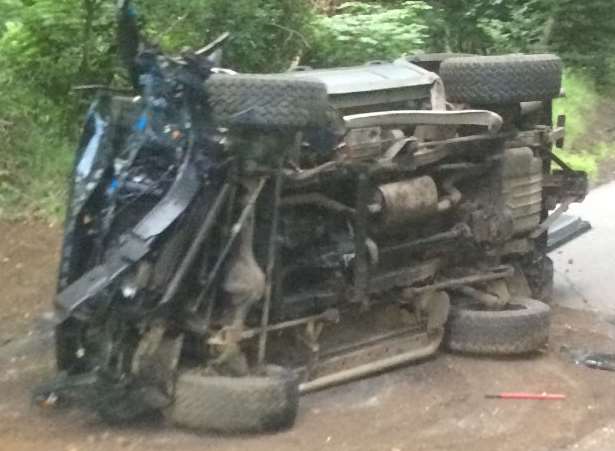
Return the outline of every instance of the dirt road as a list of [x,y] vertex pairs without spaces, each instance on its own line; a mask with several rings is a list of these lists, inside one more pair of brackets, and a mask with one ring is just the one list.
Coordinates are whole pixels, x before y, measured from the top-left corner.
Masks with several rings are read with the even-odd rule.
[[[481,359],[442,354],[428,361],[366,380],[304,397],[296,427],[290,431],[274,435],[231,437],[219,437],[179,431],[164,426],[160,421],[114,428],[102,424],[91,414],[79,410],[44,411],[30,405],[30,388],[53,372],[51,335],[42,317],[47,310],[54,285],[60,230],[39,225],[0,225],[0,424],[0,451],[43,450],[75,451],[80,450],[272,450],[468,450],[485,451],[594,449],[607,451],[615,436],[615,373],[593,370],[574,365],[561,347],[599,351],[612,351],[615,328],[608,320],[591,313],[555,307],[551,341],[544,353],[529,358],[506,360]],[[563,392],[569,397],[564,401],[506,401],[485,399],[484,394],[501,391]]]

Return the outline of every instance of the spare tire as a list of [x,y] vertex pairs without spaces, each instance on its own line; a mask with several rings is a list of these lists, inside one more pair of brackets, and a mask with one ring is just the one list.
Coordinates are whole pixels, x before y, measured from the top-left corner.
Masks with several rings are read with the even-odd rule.
[[217,124],[228,127],[242,127],[266,129],[318,127],[325,123],[328,106],[326,86],[322,82],[305,79],[299,79],[282,75],[230,75],[214,74],[204,83],[214,120]]
[[503,105],[522,102],[548,100],[558,96],[561,89],[562,74],[563,66],[560,58],[551,54],[532,55],[475,56],[445,59],[440,68],[440,76],[444,84],[449,102],[464,103],[479,105]]
[[292,371],[271,365],[266,367],[262,375],[238,377],[208,376],[197,370],[191,370],[181,373],[176,383],[174,403],[169,407],[167,414],[175,425],[191,429],[227,433],[243,433],[273,431],[291,427],[294,423],[297,414],[299,401],[298,378]]
[[529,353],[537,350],[544,346],[548,340],[550,321],[550,307],[542,302],[528,298],[513,298],[504,310],[487,310],[481,304],[465,299],[451,308],[445,339],[445,344],[450,350],[463,353],[497,355],[511,355]]

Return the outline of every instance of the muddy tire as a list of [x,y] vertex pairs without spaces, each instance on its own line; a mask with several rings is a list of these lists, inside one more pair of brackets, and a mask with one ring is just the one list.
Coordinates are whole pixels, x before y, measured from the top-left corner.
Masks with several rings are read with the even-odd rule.
[[304,80],[278,75],[273,76],[261,75],[224,75],[218,74],[210,77],[205,84],[214,119],[220,125],[228,127],[242,127],[266,129],[319,127],[325,123],[328,108],[326,87],[323,83],[316,81]]
[[481,309],[480,305],[468,300],[464,300],[451,308],[445,341],[446,346],[451,350],[456,352],[487,355],[509,355],[522,354],[536,351],[545,345],[548,340],[550,320],[550,310],[549,306],[537,300],[526,298],[513,298],[510,304],[503,310],[498,311]]
[[550,54],[540,55],[521,55],[477,56],[447,59],[441,64],[440,72],[446,91],[448,100],[457,103],[465,103],[477,105],[505,105],[518,102],[549,100],[558,96],[560,92],[563,66],[560,58]]
[[175,425],[191,429],[225,433],[249,433],[273,431],[289,428],[293,425],[297,414],[299,401],[298,380],[293,372],[277,366],[268,366],[262,376],[233,377],[207,376],[196,370],[187,371],[179,375],[176,386],[174,403],[165,413]]

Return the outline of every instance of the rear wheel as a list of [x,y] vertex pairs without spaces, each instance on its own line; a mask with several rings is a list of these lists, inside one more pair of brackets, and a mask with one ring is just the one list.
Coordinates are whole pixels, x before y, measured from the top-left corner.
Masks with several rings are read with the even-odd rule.
[[480,105],[505,105],[522,102],[549,100],[560,95],[563,65],[560,58],[555,55],[547,54],[540,55],[511,55],[489,56],[474,56],[445,59],[440,68],[440,75],[445,87],[448,99],[453,102]]
[[445,342],[449,349],[457,352],[490,355],[511,355],[527,353],[536,351],[545,345],[548,340],[550,321],[550,307],[542,302],[528,298],[513,298],[509,304],[502,310],[488,310],[480,304],[468,299],[462,299],[457,304],[452,306],[447,327]]

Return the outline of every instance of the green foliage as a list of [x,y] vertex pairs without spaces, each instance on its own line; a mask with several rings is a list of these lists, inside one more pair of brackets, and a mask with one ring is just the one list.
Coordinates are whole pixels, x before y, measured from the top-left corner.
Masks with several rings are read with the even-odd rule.
[[150,39],[161,43],[164,49],[175,51],[185,47],[199,47],[226,31],[231,32],[231,37],[224,50],[225,65],[244,72],[275,72],[288,68],[292,60],[300,55],[307,46],[307,37],[313,16],[309,3],[305,0],[188,0],[181,2],[166,0],[156,0],[138,4],[147,20],[147,28]]
[[419,1],[404,1],[392,6],[384,6],[380,4],[354,1],[341,4],[337,15],[331,16],[320,16],[315,24],[314,37],[314,45],[305,63],[319,67],[339,65],[360,64],[372,60],[394,59],[404,54],[416,52],[425,46],[428,30],[424,19],[426,12],[431,9],[426,3]]
[[603,84],[608,82],[613,69],[615,50],[615,19],[612,0],[594,0],[587,2],[575,0],[426,0],[433,8],[429,20],[431,45],[433,50],[478,53],[528,52],[553,51],[558,53],[574,66],[588,68],[596,79]]
[[589,119],[593,110],[595,110],[600,99],[595,82],[586,74],[579,71],[567,70],[564,75],[563,85],[566,93],[566,97],[556,100],[554,107],[554,116],[565,114],[567,118],[566,129],[567,143],[572,148],[582,145],[580,140],[586,132],[589,127]]
[[566,124],[566,144],[564,149],[558,152],[565,162],[576,169],[586,171],[594,181],[597,179],[600,165],[603,160],[611,160],[615,158],[615,143],[604,141],[601,136],[601,130],[596,130],[596,126],[600,127],[598,117],[601,113],[600,108],[602,97],[595,81],[585,73],[578,70],[566,70],[564,78],[564,88],[566,92],[566,97],[557,100],[554,105],[554,117],[564,113],[567,119]]
[[[403,54],[436,51],[487,53],[554,51],[562,55],[569,66],[585,69],[582,73],[568,71],[566,77],[567,99],[558,102],[557,111],[566,111],[568,118],[568,143],[572,147],[564,152],[565,157],[594,172],[600,160],[614,153],[610,143],[598,142],[583,146],[594,110],[600,99],[600,87],[615,83],[615,24],[612,0],[420,0],[368,0],[344,2],[337,0],[135,0],[137,10],[142,18],[147,39],[169,52],[177,52],[186,47],[198,48],[226,30],[233,34],[225,50],[225,65],[244,72],[273,72],[285,70],[293,60],[316,67],[359,64],[372,60],[395,59]],[[38,211],[43,215],[56,215],[62,208],[65,183],[84,108],[92,96],[70,90],[78,84],[126,84],[118,69],[115,54],[115,0],[0,0],[0,183],[0,214]],[[322,15],[311,9],[314,4],[320,5]]]
[[33,0],[29,1],[3,0],[0,4],[0,10],[9,12],[0,36],[0,102],[3,106],[0,116],[3,125],[0,129],[0,206],[4,215],[40,213],[44,216],[60,214],[64,203],[65,181],[83,107],[79,97],[71,93],[71,87],[77,84],[95,82],[106,82],[111,78],[113,60],[112,43],[113,6],[103,0]]
[[28,5],[24,2],[17,15],[10,21],[5,23],[6,29],[0,40],[0,61],[6,62],[10,70],[3,70],[3,83],[17,83],[25,85],[32,89],[40,89],[46,96],[63,98],[74,83],[104,81],[110,78],[113,55],[111,51],[112,41],[113,7],[109,2],[92,0],[37,0]]
[[[0,217],[40,215],[47,218],[61,216],[64,207],[66,179],[73,153],[77,130],[76,123],[71,127],[64,122],[67,118],[66,110],[56,104],[54,100],[34,92],[26,86],[15,83],[8,89],[0,88],[0,100],[3,106],[0,116]],[[60,105],[69,104],[65,102]]]
[[[84,110],[94,93],[72,92],[74,85],[119,83],[115,52],[115,2],[110,0],[0,0],[0,170],[0,216],[30,215],[34,213],[47,217],[61,215],[64,203],[66,181]],[[180,2],[169,0],[135,1],[141,17],[145,17],[147,39],[151,42],[160,43],[166,51],[177,51],[185,46],[199,47],[226,30],[234,32],[226,51],[226,64],[243,71],[277,71],[285,69],[306,46],[305,35],[312,17],[310,10],[302,0],[188,0]]]
[[479,0],[435,0],[428,3],[432,4],[432,10],[428,18],[431,50],[437,51],[475,53],[486,53],[495,41],[490,35],[489,30],[496,32],[499,18],[506,9],[502,1],[498,0],[491,2]]
[[594,78],[601,84],[613,84],[615,80],[610,79],[615,67],[615,6],[612,0],[594,0],[586,2],[575,0],[551,0],[549,5],[553,8],[551,17],[554,25],[549,37],[549,45],[574,66],[588,69]]

